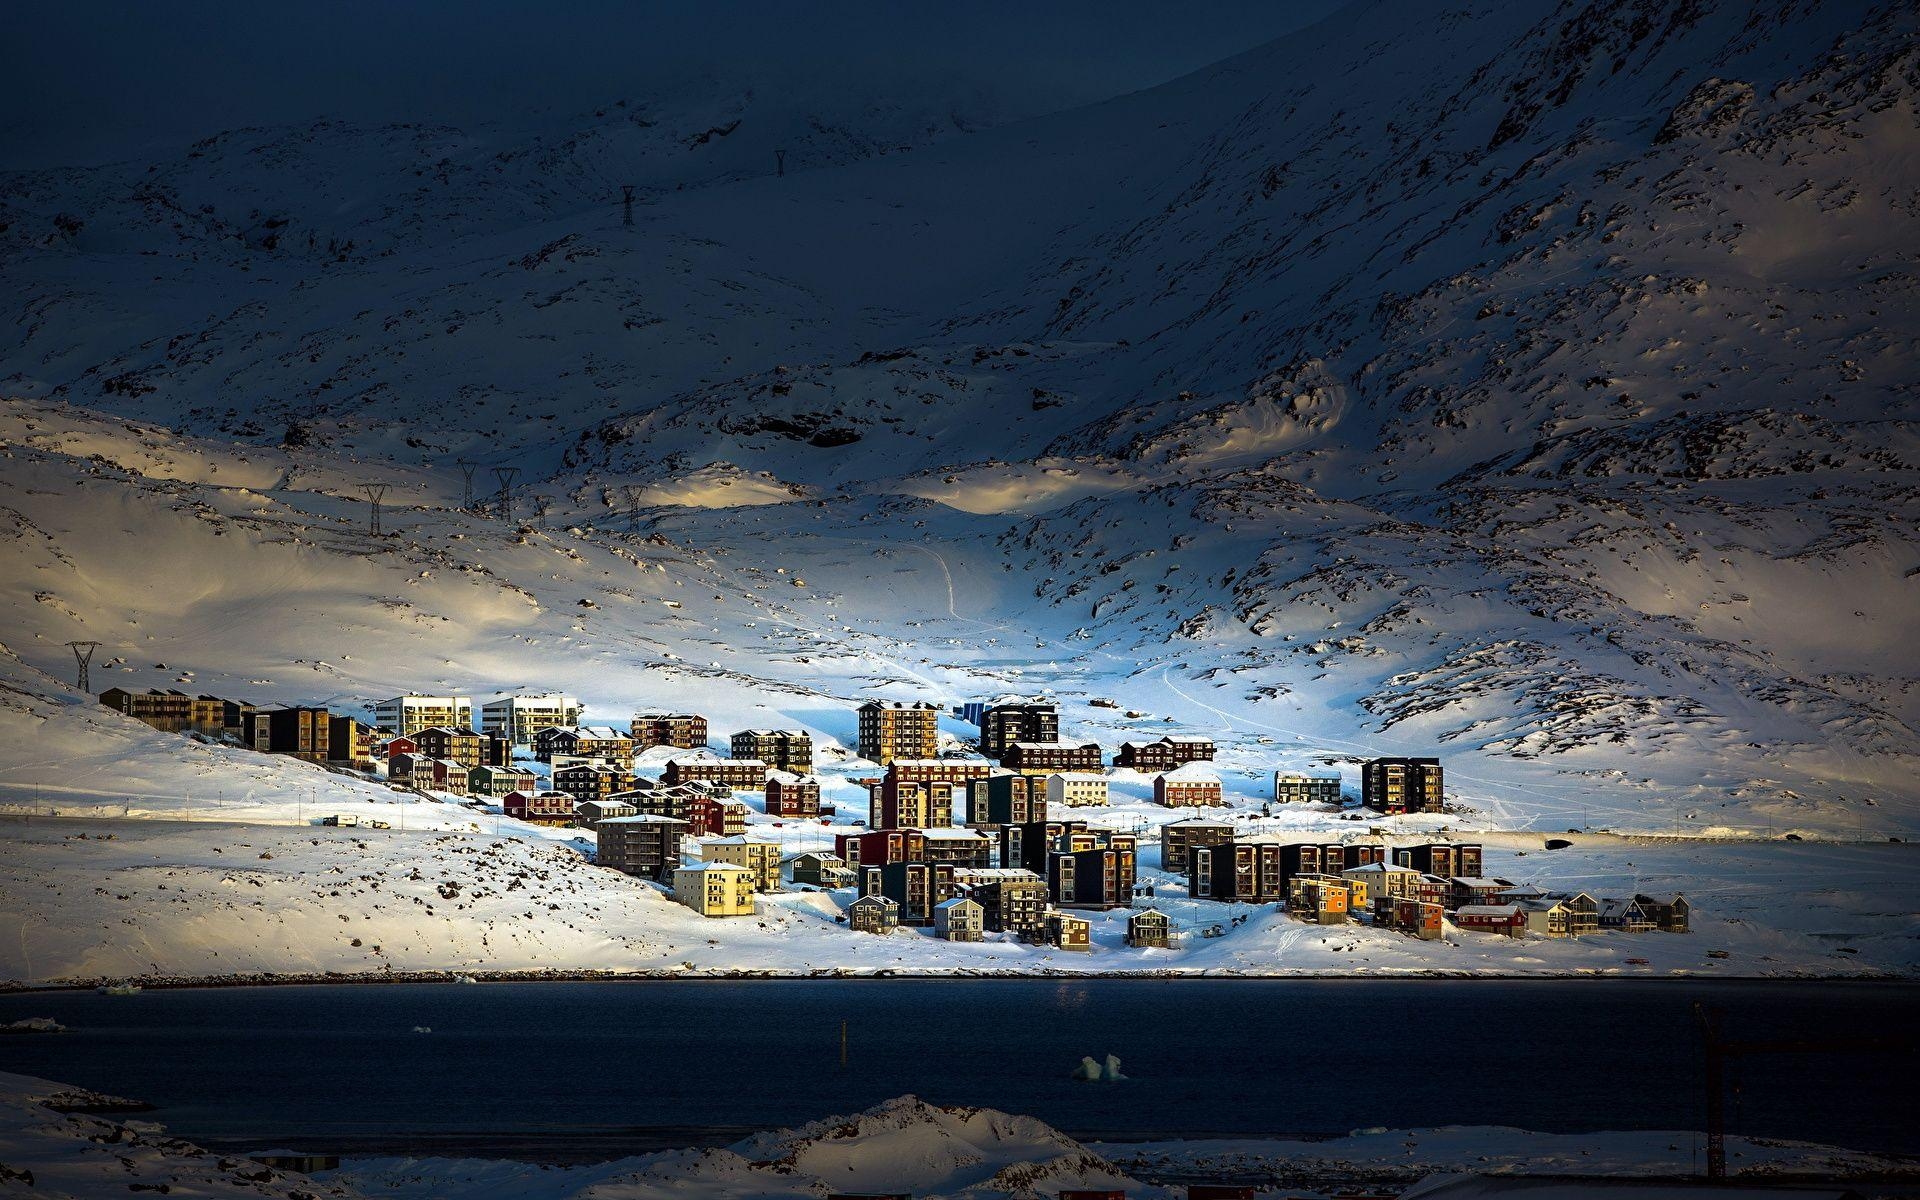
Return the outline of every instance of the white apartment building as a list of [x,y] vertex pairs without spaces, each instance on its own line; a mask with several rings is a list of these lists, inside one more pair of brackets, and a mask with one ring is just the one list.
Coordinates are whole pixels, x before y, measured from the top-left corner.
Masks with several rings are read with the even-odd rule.
[[516,745],[530,744],[537,733],[546,728],[578,726],[582,712],[582,706],[578,698],[558,693],[542,695],[522,695],[508,696],[488,702],[481,709],[481,732],[507,737]]
[[1049,805],[1070,807],[1103,806],[1109,803],[1109,784],[1106,776],[1077,772],[1051,774],[1047,779],[1047,796]]
[[375,701],[369,706],[377,726],[403,736],[409,736],[421,730],[436,727],[473,728],[473,703],[470,697],[408,694],[390,699]]

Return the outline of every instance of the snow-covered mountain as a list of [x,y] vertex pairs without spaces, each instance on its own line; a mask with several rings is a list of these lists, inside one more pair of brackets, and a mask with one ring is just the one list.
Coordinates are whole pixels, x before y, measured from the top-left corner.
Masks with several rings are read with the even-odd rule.
[[[539,677],[623,704],[662,694],[822,709],[874,689],[952,700],[1050,685],[1072,704],[1098,694],[1228,737],[1243,764],[1348,762],[1369,752],[1442,752],[1464,798],[1514,821],[1745,825],[1875,834],[1916,826],[1916,433],[1916,17],[1909,5],[1357,0],[1314,27],[1154,90],[1027,120],[954,92],[827,101],[718,86],[508,130],[321,127],[216,133],[175,160],[0,177],[0,264],[16,305],[0,354],[9,407],[7,644],[33,665],[59,671],[68,638],[157,638],[168,661],[251,685],[256,698],[305,699],[317,683],[266,663],[324,659],[331,697],[448,680],[478,688]],[[523,468],[521,515],[545,508],[542,532],[458,516],[460,457]],[[355,549],[350,502],[361,480],[391,482],[389,524],[408,536]],[[194,580],[163,617],[150,601],[167,558]],[[1079,729],[1110,740],[1135,727],[1079,706]],[[338,621],[386,652],[338,655]],[[639,185],[633,226],[623,224],[619,184]],[[435,604],[406,609],[401,588],[431,588]]]

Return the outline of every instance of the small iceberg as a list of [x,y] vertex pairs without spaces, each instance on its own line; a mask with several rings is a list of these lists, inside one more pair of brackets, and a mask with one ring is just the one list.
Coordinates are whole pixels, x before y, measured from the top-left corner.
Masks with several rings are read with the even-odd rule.
[[1117,1056],[1108,1054],[1103,1064],[1091,1057],[1084,1057],[1072,1073],[1072,1078],[1082,1081],[1093,1081],[1110,1082],[1123,1081],[1128,1078],[1120,1071],[1121,1062]]
[[479,981],[474,977],[466,974],[457,974],[453,976],[453,982],[457,984],[475,984]]
[[417,1025],[411,1028],[413,1033],[420,1034],[428,1034],[432,1032],[430,1027]]
[[29,1018],[0,1025],[0,1034],[66,1033],[66,1027],[52,1018]]

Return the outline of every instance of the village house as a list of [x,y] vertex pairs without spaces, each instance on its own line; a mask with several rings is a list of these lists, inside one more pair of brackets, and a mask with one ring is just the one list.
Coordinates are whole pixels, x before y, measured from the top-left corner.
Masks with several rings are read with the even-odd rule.
[[468,783],[469,768],[453,760],[432,758],[424,754],[394,756],[389,762],[388,780],[420,789],[465,794]]
[[1042,779],[1015,773],[1001,773],[971,780],[968,784],[968,826],[995,833],[1003,825],[1045,822],[1050,801],[1048,787]]
[[1283,844],[1256,840],[1236,840],[1209,846],[1197,846],[1192,849],[1192,866],[1189,876],[1189,894],[1191,898],[1248,903],[1277,903],[1286,899],[1286,876],[1282,863]]
[[[624,798],[634,793],[616,793],[605,798],[580,801],[575,798],[573,812],[576,825],[589,829],[595,829],[599,823],[605,820],[637,815],[639,810]],[[561,795],[571,795],[561,791]]]
[[331,716],[327,708],[291,706],[255,711],[249,747],[261,753],[285,754],[308,762],[321,763],[328,761],[330,752]]
[[681,844],[689,829],[685,822],[649,814],[633,814],[599,820],[594,826],[597,864],[634,876],[664,883],[672,879],[682,863]]
[[473,705],[470,696],[432,696],[417,694],[407,694],[395,698],[373,702],[368,708],[377,726],[398,735],[409,736],[429,727],[469,728],[473,723]]
[[483,765],[470,768],[467,772],[466,795],[498,799],[515,792],[531,792],[538,787],[538,779],[532,773],[512,768]]
[[1190,762],[1211,762],[1215,757],[1216,749],[1213,740],[1204,737],[1171,735],[1151,742],[1122,741],[1114,760],[1114,767],[1131,769],[1143,773],[1160,773],[1176,769]]
[[331,764],[361,771],[372,771],[376,765],[376,746],[379,732],[373,727],[350,717],[335,715],[330,717],[327,761]]
[[176,733],[199,732],[215,736],[225,731],[227,702],[211,696],[192,696],[176,690],[151,689],[141,692],[115,687],[100,693],[97,698],[102,705],[146,724],[159,731]]
[[1043,938],[1050,897],[1047,882],[1034,872],[1018,868],[956,869],[954,876],[956,888],[982,905],[984,925],[988,931],[1012,933],[1026,941],[1038,941]]
[[662,772],[662,781],[670,786],[696,782],[716,782],[737,790],[758,791],[764,789],[768,772],[767,764],[757,759],[730,759],[703,753],[669,758]]
[[539,732],[547,728],[579,726],[583,709],[577,697],[552,693],[543,695],[510,695],[485,703],[481,709],[480,729],[483,733],[503,738],[512,744],[525,745],[533,743]]
[[1444,933],[1444,910],[1442,905],[1422,901],[1408,897],[1392,897],[1380,901],[1375,922],[1383,927],[1408,934],[1420,940],[1440,940]]
[[814,818],[820,816],[821,782],[816,776],[795,774],[785,769],[773,769],[767,773],[765,787],[765,810],[768,816],[787,818]]
[[852,886],[857,882],[857,872],[844,858],[837,854],[820,851],[807,851],[792,858],[792,878],[795,883],[831,889]]
[[695,865],[676,869],[673,873],[674,896],[677,901],[708,917],[752,916],[758,911],[753,882],[754,872],[738,865],[719,861],[708,861]]
[[981,753],[990,758],[999,759],[1017,742],[1044,743],[1058,741],[1060,729],[1057,705],[1040,702],[1003,702],[989,706],[983,710],[977,723],[981,731],[979,742]]
[[1412,897],[1423,902],[1439,904],[1444,907],[1450,905],[1452,892],[1450,882],[1444,877],[1424,873],[1417,876],[1413,883]]
[[553,789],[571,794],[580,802],[605,799],[630,789],[635,781],[633,776],[627,772],[597,763],[575,763],[554,769],[551,776]]
[[781,855],[779,843],[742,834],[728,837],[706,839],[698,843],[702,861],[731,863],[753,870],[755,890],[776,893],[781,887]]
[[1634,900],[1644,914],[1660,932],[1685,933],[1690,932],[1690,905],[1683,895],[1676,893],[1670,896],[1660,897],[1636,893]]
[[1442,766],[1438,758],[1383,758],[1366,761],[1362,768],[1362,800],[1365,805],[1387,814],[1434,813],[1445,811]]
[[[1104,806],[1109,803],[1110,793],[1108,780],[1104,775],[1082,772],[1060,772],[1048,776],[1046,780],[1046,799],[1049,804],[1062,807],[1081,807]],[[1045,819],[1043,815],[1031,819]]]
[[889,863],[926,860],[926,831],[915,828],[892,828],[867,831],[863,833],[840,833],[835,835],[835,852],[853,867],[885,865]]
[[1472,843],[1431,843],[1416,846],[1394,848],[1392,856],[1394,863],[1425,873],[1449,877],[1475,877],[1483,874],[1483,846]]
[[1518,938],[1527,931],[1528,921],[1519,904],[1469,905],[1457,909],[1452,918],[1455,925],[1464,930],[1492,933]]
[[1055,904],[1062,907],[1105,909],[1130,907],[1137,869],[1137,840],[1132,834],[1115,831],[1082,829],[1061,833],[1047,857],[1046,868],[1050,893]]
[[1369,906],[1380,908],[1398,899],[1415,895],[1421,872],[1411,868],[1383,862],[1373,862],[1344,868],[1338,872],[1341,878],[1364,890],[1366,899],[1355,903],[1356,908]]
[[418,743],[410,737],[396,735],[376,741],[375,751],[377,758],[390,760],[394,755],[418,753]]
[[1308,773],[1288,771],[1277,771],[1274,776],[1274,801],[1285,803],[1312,803],[1338,807],[1342,805],[1342,776],[1338,773]]
[[890,935],[900,926],[900,904],[895,900],[882,894],[868,894],[855,899],[849,906],[845,913],[850,931]]
[[1015,743],[1005,751],[999,761],[1002,767],[1025,774],[1044,776],[1060,772],[1097,772],[1105,768],[1101,748],[1096,742],[1023,742]]
[[471,728],[461,727],[433,726],[414,731],[412,735],[421,752],[432,757],[451,759],[469,767],[482,765],[485,761],[482,736]]
[[870,700],[858,708],[857,755],[884,766],[898,759],[932,760],[938,756],[938,707],[928,702],[902,702],[887,700]]
[[903,780],[890,773],[881,780],[869,785],[869,825],[874,828],[912,827],[917,828],[942,828],[951,826],[955,796],[964,785],[950,782]]
[[968,828],[940,827],[918,831],[923,835],[923,857],[925,861],[953,863],[957,867],[984,868],[993,865],[995,842],[983,831]]
[[573,823],[576,816],[573,796],[563,792],[535,789],[512,791],[503,798],[503,812],[507,817],[541,825],[561,826]]
[[656,746],[665,746],[689,750],[706,748],[708,740],[708,724],[704,717],[694,714],[645,712],[633,714],[629,735],[637,751]]
[[1288,880],[1288,914],[1298,920],[1324,925],[1347,924],[1351,910],[1350,891],[1347,885],[1336,876],[1321,874],[1295,875]]
[[1046,944],[1062,950],[1078,952],[1091,951],[1091,924],[1087,919],[1065,912],[1051,910],[1046,913],[1044,929]]
[[811,735],[805,731],[789,730],[752,729],[734,733],[730,740],[731,757],[735,759],[755,759],[765,762],[771,769],[801,775],[808,775],[814,769],[814,751]]
[[1206,768],[1190,764],[1169,770],[1156,776],[1154,782],[1154,798],[1156,803],[1166,807],[1203,807],[1225,805],[1223,786],[1218,775]]
[[1196,816],[1162,824],[1159,828],[1162,842],[1161,865],[1167,871],[1185,874],[1191,869],[1191,850],[1197,846],[1217,845],[1231,841],[1234,834],[1234,826],[1228,822]]
[[[749,826],[750,810],[745,802],[721,798],[690,789],[684,807],[684,818],[688,821],[696,835],[712,835],[727,837],[746,834]],[[663,788],[654,790],[658,793],[669,793],[680,789]]]
[[1633,898],[1600,898],[1598,916],[1600,929],[1629,933],[1654,931],[1658,927],[1646,914],[1643,908]]
[[893,862],[883,865],[864,865],[860,866],[862,895],[887,895],[900,904],[900,924],[910,926],[926,926],[933,923],[933,907],[955,895],[953,865],[948,863],[910,862]]
[[999,759],[1018,741],[1049,742],[1059,740],[1060,725],[1057,705],[1048,702],[1003,700],[987,706],[967,705],[965,711],[979,710],[972,720],[980,729],[979,746],[982,754],[990,758]]
[[1598,902],[1583,892],[1570,896],[1549,897],[1544,899],[1515,901],[1513,905],[1524,916],[1526,932],[1549,937],[1575,937],[1597,932],[1599,925]]
[[1171,948],[1174,943],[1170,918],[1158,909],[1150,907],[1135,913],[1129,917],[1125,944],[1137,948]]
[[1509,880],[1476,876],[1468,877],[1455,876],[1449,879],[1451,903],[1456,907],[1467,905],[1494,905],[1508,902],[1511,898],[1508,894],[1514,885]]
[[631,737],[611,726],[551,726],[536,732],[533,742],[536,759],[551,763],[557,758],[573,757],[597,759],[624,765],[630,762],[634,753],[634,744]]
[[964,897],[954,897],[936,905],[934,909],[934,930],[937,937],[953,942],[979,942],[984,940],[984,910],[979,903]]

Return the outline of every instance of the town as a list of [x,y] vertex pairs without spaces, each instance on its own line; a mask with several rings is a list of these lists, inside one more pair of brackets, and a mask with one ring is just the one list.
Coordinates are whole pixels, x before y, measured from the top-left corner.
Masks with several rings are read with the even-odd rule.
[[[1443,765],[1437,757],[1380,757],[1361,761],[1356,805],[1338,771],[1275,770],[1258,815],[1236,807],[1214,765],[1215,741],[1189,733],[1120,742],[1110,760],[1099,743],[1062,739],[1057,704],[1016,697],[946,709],[927,701],[872,700],[858,706],[856,747],[829,747],[866,812],[845,814],[825,795],[812,734],[800,729],[741,729],[717,752],[700,714],[636,711],[624,728],[586,723],[580,701],[564,694],[506,695],[478,707],[469,696],[409,694],[368,703],[354,716],[322,706],[262,706],[206,695],[113,688],[98,695],[103,705],[157,729],[284,755],[529,825],[582,830],[577,847],[601,867],[644,880],[695,912],[714,919],[755,916],[761,895],[793,889],[831,892],[847,930],[859,934],[917,933],[949,941],[1014,940],[1078,953],[1093,950],[1090,915],[1125,909],[1125,947],[1173,950],[1189,937],[1214,937],[1247,918],[1247,906],[1272,906],[1294,920],[1328,927],[1359,922],[1427,941],[1474,935],[1513,938],[1689,931],[1690,904],[1683,894],[1596,896],[1486,875],[1482,845],[1465,837],[1395,834],[1367,819],[1449,812]],[[1352,833],[1267,832],[1256,818],[1278,807],[1315,810],[1363,826]],[[1123,779],[1168,812],[1165,821],[1095,822]],[[943,716],[977,732],[970,744],[941,746]],[[1218,911],[1221,919],[1177,920],[1162,906],[1177,896],[1188,913]],[[1157,846],[1159,873],[1142,872],[1142,849]],[[317,815],[317,824],[357,824],[358,817]]]

